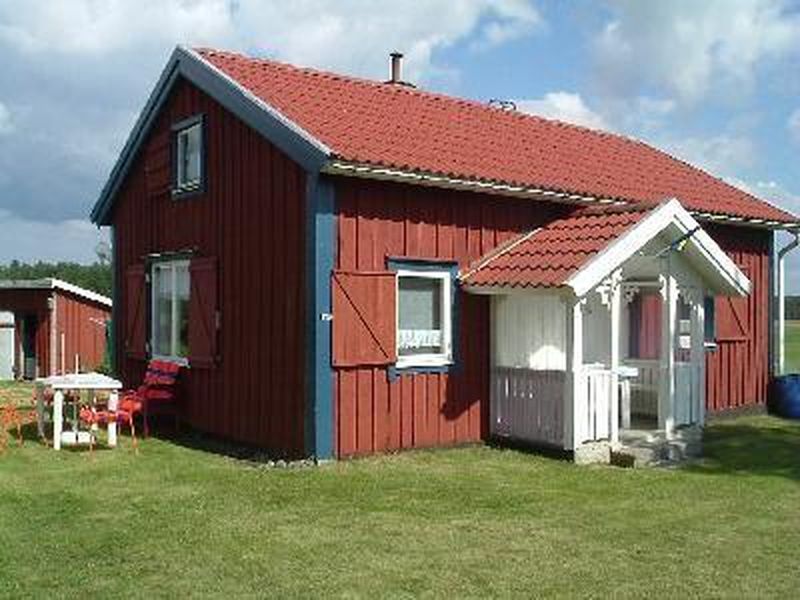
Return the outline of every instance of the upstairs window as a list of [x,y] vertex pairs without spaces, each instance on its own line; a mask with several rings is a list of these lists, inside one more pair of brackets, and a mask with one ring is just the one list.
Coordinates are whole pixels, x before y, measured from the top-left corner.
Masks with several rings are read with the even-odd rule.
[[204,182],[204,151],[203,118],[199,116],[181,122],[173,126],[174,146],[174,164],[173,195],[177,195],[202,190]]
[[452,273],[448,270],[400,270],[397,274],[397,364],[398,368],[409,367],[442,366],[452,363]]

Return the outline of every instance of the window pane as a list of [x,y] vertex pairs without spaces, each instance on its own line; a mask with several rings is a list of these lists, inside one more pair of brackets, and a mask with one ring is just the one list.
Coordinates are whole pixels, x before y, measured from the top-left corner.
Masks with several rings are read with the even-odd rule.
[[187,264],[176,265],[176,330],[176,347],[172,355],[182,357],[188,357],[188,331],[189,309],[190,278]]
[[398,346],[400,355],[443,353],[442,319],[441,312],[442,304],[443,280],[421,277],[400,277],[398,284],[398,317],[399,321]]
[[200,124],[193,126],[187,130],[186,135],[187,140],[186,159],[186,184],[199,184],[200,180],[201,130]]
[[171,266],[166,265],[156,265],[153,269],[153,285],[154,295],[153,318],[153,354],[167,356],[171,354],[172,301],[173,289]]
[[201,159],[202,129],[201,124],[195,124],[177,133],[177,183],[179,187],[199,185],[201,178]]
[[689,362],[691,358],[691,346],[692,342],[691,329],[691,305],[686,301],[682,295],[679,295],[677,306],[677,321],[675,351],[675,360],[679,362]]
[[704,298],[704,337],[706,342],[712,343],[716,341],[715,310],[715,299],[713,296]]

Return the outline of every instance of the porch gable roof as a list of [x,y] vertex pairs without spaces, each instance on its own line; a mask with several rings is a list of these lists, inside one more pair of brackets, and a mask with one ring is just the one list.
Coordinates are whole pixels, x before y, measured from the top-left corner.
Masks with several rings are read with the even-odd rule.
[[670,199],[654,208],[635,210],[600,211],[591,208],[577,211],[546,226],[518,237],[480,259],[461,274],[460,281],[469,289],[568,288],[580,297],[600,283],[659,234],[672,227],[676,239],[682,238],[681,251],[702,275],[711,289],[724,295],[744,295],[749,293],[750,283],[746,276],[676,199]]

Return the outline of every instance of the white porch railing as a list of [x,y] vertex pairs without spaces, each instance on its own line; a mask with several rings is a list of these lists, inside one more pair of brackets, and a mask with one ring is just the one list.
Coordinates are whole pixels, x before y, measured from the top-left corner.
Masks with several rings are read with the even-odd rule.
[[564,417],[564,387],[565,373],[561,371],[540,371],[528,369],[493,367],[492,372],[492,396],[490,406],[490,431],[494,435],[532,443],[543,443],[561,447],[563,443]]

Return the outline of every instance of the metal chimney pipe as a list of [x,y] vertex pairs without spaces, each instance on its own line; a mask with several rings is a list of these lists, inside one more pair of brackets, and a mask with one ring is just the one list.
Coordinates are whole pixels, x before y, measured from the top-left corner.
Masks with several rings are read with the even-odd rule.
[[391,72],[390,83],[402,83],[402,65],[403,53],[395,51],[390,54],[391,60]]

